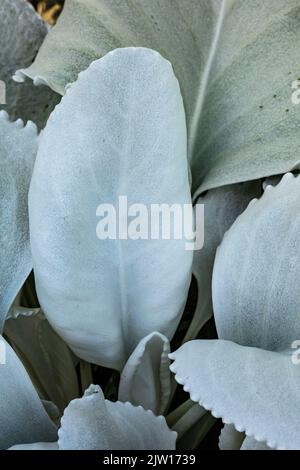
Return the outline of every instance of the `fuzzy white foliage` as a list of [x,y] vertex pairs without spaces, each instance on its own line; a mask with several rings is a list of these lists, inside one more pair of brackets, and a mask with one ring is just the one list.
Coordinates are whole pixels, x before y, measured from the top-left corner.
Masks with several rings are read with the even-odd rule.
[[[174,425],[182,439],[211,413],[225,422],[219,441],[220,449],[300,449],[300,368],[291,361],[291,343],[300,337],[300,290],[293,287],[299,279],[300,220],[299,216],[300,179],[288,173],[277,185],[278,177],[266,178],[261,199],[253,201],[226,233],[215,259],[211,296],[211,276],[216,247],[229,227],[254,195],[260,196],[259,184],[246,183],[243,187],[225,185],[282,173],[298,167],[299,112],[290,105],[291,81],[298,72],[297,54],[300,44],[299,16],[300,8],[298,0],[253,2],[234,0],[145,1],[67,0],[62,16],[43,46],[34,64],[16,73],[15,81],[23,81],[26,75],[66,96],[51,117],[43,133],[30,193],[31,242],[39,300],[50,322],[77,355],[86,360],[122,371],[118,403],[107,402],[99,386],[91,386],[82,398],[71,401],[64,413],[57,443],[57,431],[49,416],[57,420],[58,408],[51,402],[42,403],[21,363],[4,339],[6,363],[0,365],[1,398],[0,403],[0,448],[25,449],[175,449],[176,434],[168,429],[162,414],[170,397],[169,344],[183,311],[190,280],[192,253],[185,250],[184,241],[98,240],[96,236],[96,209],[101,202],[117,205],[118,196],[127,195],[129,203],[190,203],[187,162],[187,145],[192,166],[194,199],[206,189],[217,188],[197,200],[207,206],[204,250],[195,254],[193,270],[198,283],[198,305],[185,341],[195,334],[212,314],[212,298],[219,340],[188,342],[170,356],[175,377],[196,404],[184,404]],[[0,193],[1,264],[0,277],[0,331],[16,294],[32,267],[28,240],[27,193],[37,146],[36,128],[30,123],[25,129],[22,122],[11,123],[3,112],[0,116]],[[32,98],[30,83],[21,88],[10,80],[15,66],[27,67],[48,29],[24,0],[3,0],[0,5],[1,79],[7,81],[9,101],[7,107],[13,116],[34,116],[41,127],[57,96],[44,88]],[[34,348],[43,348],[40,317],[24,318],[15,314],[6,323],[16,348],[37,375],[37,381],[61,407],[78,391],[72,355],[63,347],[66,359],[48,373],[43,353],[35,355]],[[140,45],[156,49],[171,61],[180,83],[186,110],[186,120],[179,86],[169,62],[151,49],[131,47],[105,54],[116,47]],[[66,399],[63,388],[56,394],[55,386],[63,379],[65,363],[72,367]],[[31,332],[38,334],[31,350],[27,342]],[[54,387],[46,389],[47,375],[53,376]],[[50,335],[49,344],[56,344],[56,337]],[[58,347],[49,358],[56,358]]]
[[[120,1],[102,0],[67,0],[62,13],[56,25],[49,34],[40,51],[36,61],[26,69],[19,70],[16,75],[20,80],[25,76],[29,76],[35,81],[44,81],[56,92],[64,94],[66,85],[75,81],[79,72],[86,69],[92,61],[119,47],[140,46],[157,50],[175,66],[175,72],[180,82],[186,106],[187,122],[191,126],[196,105],[195,92],[198,88],[204,71],[214,33],[214,28],[217,21],[220,3],[200,0],[186,0],[174,3],[174,0],[124,0]],[[75,42],[71,39],[72,47],[69,47],[68,38],[77,37]]]
[[300,195],[300,178],[287,173],[276,187],[268,186],[260,199],[251,203],[226,234],[216,256],[213,275],[213,303],[217,329],[219,337],[242,345],[259,347],[271,350],[289,349],[293,341],[300,338],[300,289],[292,288],[300,277],[299,251],[300,245],[300,220],[298,216]]
[[60,100],[60,96],[45,86],[41,87],[37,87],[29,80],[22,84],[14,82],[12,78],[17,68],[30,66],[48,32],[47,26],[36,12],[30,3],[24,0],[1,0],[0,5],[0,79],[5,83],[6,99],[6,104],[0,103],[0,109],[5,109],[9,114],[11,119],[22,118],[25,122],[31,120],[36,123],[39,127],[43,127],[51,111],[56,103]]
[[[300,220],[297,216],[300,197],[300,178],[287,173],[276,187],[268,186],[260,199],[253,201],[227,232],[217,253],[213,276],[213,303],[217,329],[220,340],[208,341],[191,341],[169,356],[175,360],[170,369],[176,374],[176,380],[182,384],[193,400],[212,412],[214,416],[221,417],[226,424],[233,424],[237,431],[242,432],[269,447],[280,449],[300,449],[300,439],[298,430],[300,402],[300,369],[292,360],[292,343],[300,335],[300,323],[299,319],[300,295],[299,290],[290,288],[299,277],[300,271],[298,259],[300,243]],[[259,446],[253,441],[246,441],[244,447]]]
[[135,405],[141,405],[145,409],[150,409],[157,414],[163,414],[170,398],[171,386],[171,379],[169,367],[170,363],[168,356],[170,352],[170,345],[168,339],[159,333],[154,332],[141,340],[129,358],[121,374],[118,399],[123,402],[127,401]]
[[173,73],[171,65],[156,52],[142,48],[128,48],[114,51],[91,65],[79,78],[52,114],[42,135],[29,195],[30,232],[37,291],[41,305],[50,322],[78,356],[90,362],[118,369],[122,368],[138,342],[149,333],[158,331],[170,339],[174,333],[180,319],[185,303],[191,276],[192,252],[185,250],[185,240],[130,240],[99,240],[96,235],[96,210],[100,203],[109,203],[117,207],[119,196],[128,195],[128,205],[139,202],[146,205],[149,210],[152,203],[185,204],[191,203],[186,154],[186,134],[184,110],[178,83]]
[[255,181],[216,188],[199,197],[196,204],[200,204],[204,205],[204,245],[202,249],[194,252],[193,267],[193,274],[197,282],[198,293],[197,298],[197,303],[194,315],[184,340],[187,341],[195,338],[203,326],[213,315],[211,283],[214,261],[217,248],[220,244],[225,233],[230,227],[235,220],[245,209],[250,201],[255,197],[260,196],[261,192],[260,183]]
[[220,418],[227,424],[232,424],[239,432],[243,432],[259,441],[265,441],[269,447],[279,449],[300,449],[299,423],[300,415],[300,368],[292,363],[290,355],[260,349],[241,346],[229,341],[219,340],[194,340],[185,344],[169,357],[175,361],[170,367],[176,379],[190,395],[191,399],[212,412],[213,416]]
[[260,0],[256,1],[234,0],[125,0],[120,1],[102,0],[66,0],[64,10],[57,24],[49,34],[33,65],[19,73],[20,77],[25,74],[36,80],[42,79],[57,92],[64,94],[66,84],[75,81],[79,72],[87,67],[92,60],[102,56],[112,49],[127,46],[146,46],[157,50],[172,63],[181,86],[186,109],[189,140],[189,152],[192,164],[194,197],[206,189],[291,171],[299,159],[298,133],[300,121],[299,107],[291,105],[292,83],[299,75],[298,53],[300,45],[299,13],[300,7],[298,0]]
[[[136,407],[129,403],[113,402],[106,400],[99,386],[91,385],[86,391],[83,397],[72,401],[66,409],[61,421],[61,426],[58,433],[59,437],[56,448],[60,450],[175,450],[176,432],[168,429],[164,416],[155,416],[150,410],[146,411],[141,406]],[[32,446],[16,446],[12,449],[24,450],[33,448],[47,450],[55,446],[46,442],[36,444]]]
[[32,268],[32,263],[30,251],[27,197],[37,149],[37,127],[30,121],[25,127],[21,120],[10,122],[5,111],[0,111],[0,260],[0,333],[2,332],[4,321],[11,305]]
[[252,437],[250,437],[246,436],[240,448],[240,450],[260,450],[258,451],[265,450],[272,450],[271,448],[266,445],[266,443],[257,441]]
[[93,450],[102,449],[113,450],[132,449],[136,450],[175,449],[176,433],[169,430],[163,417],[154,415],[150,410],[146,411],[141,407],[136,407],[129,403],[111,402],[105,399],[99,386],[90,386],[82,399],[72,401],[66,410],[62,419],[58,443],[60,450],[69,449],[86,449]]
[[252,437],[246,436],[244,432],[240,432],[235,429],[234,425],[230,424],[225,424],[221,431],[219,439],[219,446],[220,450],[271,450],[271,448],[266,445],[266,443],[257,441]]

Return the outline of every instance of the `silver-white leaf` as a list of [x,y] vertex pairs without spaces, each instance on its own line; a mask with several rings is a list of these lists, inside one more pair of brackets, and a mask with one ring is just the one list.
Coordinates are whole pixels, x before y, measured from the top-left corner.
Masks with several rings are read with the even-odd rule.
[[[1,0],[0,5],[0,79],[5,85],[5,89],[1,87],[0,96],[0,109],[6,110],[12,119],[22,118],[25,122],[31,120],[36,123],[39,127],[43,127],[52,109],[60,101],[60,96],[45,86],[36,87],[31,81],[27,80],[22,84],[14,82],[12,77],[18,68],[30,66],[48,32],[48,28],[41,18],[35,11],[30,3],[24,0]],[[1,91],[3,91],[3,97]]]
[[112,49],[124,46],[146,46],[157,50],[170,60],[181,85],[186,110],[189,141],[189,153],[192,164],[194,198],[207,189],[291,171],[299,161],[299,136],[300,114],[297,106],[292,104],[292,83],[299,78],[299,62],[297,58],[300,45],[299,0],[257,0],[253,1],[237,0],[124,0],[120,1],[102,0],[66,0],[64,10],[57,24],[49,34],[33,65],[18,75],[26,74],[35,79],[43,79],[56,91],[64,94],[66,84],[75,81],[79,72],[84,69],[95,59],[102,56]]
[[27,196],[37,150],[37,128],[31,121],[24,127],[22,120],[10,122],[5,111],[0,111],[0,257],[1,261],[0,266],[0,333],[2,332],[4,321],[15,298],[32,268],[32,262],[30,250]]
[[204,205],[204,221],[199,221],[204,224],[204,245],[202,249],[194,251],[193,270],[193,274],[197,282],[198,293],[196,309],[191,323],[184,339],[186,341],[196,338],[200,330],[207,321],[212,317],[213,313],[211,287],[213,267],[216,250],[220,244],[225,233],[236,219],[247,206],[250,200],[261,195],[260,182],[256,181],[226,186],[208,191],[205,195],[198,197],[196,205],[200,204]]
[[159,333],[154,332],[141,340],[129,358],[121,374],[119,389],[118,399],[123,402],[127,401],[136,406],[140,405],[145,409],[150,409],[156,414],[163,414],[168,404],[171,390],[171,377],[169,368],[170,362],[168,355],[170,352],[170,345],[168,339]]
[[38,297],[45,313],[50,322],[78,356],[90,362],[121,370],[133,350],[142,338],[153,331],[158,331],[170,339],[175,332],[185,304],[191,276],[192,252],[185,249],[185,240],[137,239],[98,240],[96,233],[97,222],[96,211],[99,204],[112,204],[118,212],[119,196],[127,195],[128,206],[134,203],[144,204],[149,211],[151,204],[190,204],[190,196],[186,152],[186,135],[184,109],[178,83],[173,73],[171,65],[156,52],[141,47],[115,50],[92,64],[79,78],[53,112],[42,135],[30,190],[29,201],[31,244]]
[[272,450],[271,448],[266,445],[266,443],[257,441],[252,437],[250,437],[246,436],[240,448],[240,450],[260,450],[258,451],[265,450]]
[[285,175],[276,187],[268,186],[260,199],[251,203],[235,222],[224,237],[216,256],[213,275],[213,302],[217,331],[220,338],[233,341],[239,344],[273,350],[280,350],[290,348],[293,341],[300,338],[300,318],[298,313],[300,308],[300,289],[292,288],[300,277],[299,251],[300,247],[300,219],[298,215],[300,195],[300,178],[289,173]]
[[167,450],[175,449],[176,433],[169,430],[163,416],[155,416],[150,410],[146,411],[141,407],[135,407],[129,403],[113,402],[105,400],[100,387],[91,385],[82,399],[73,400],[65,411],[60,425],[58,446],[60,450],[120,450],[124,449],[133,450]]
[[186,343],[169,357],[175,361],[171,366],[177,382],[183,385],[184,390],[190,394],[191,399],[210,411],[217,418],[221,418],[225,424],[233,424],[236,430],[245,433],[256,440],[266,442],[269,447],[281,450],[286,449],[300,449],[299,421],[300,417],[300,367],[292,362],[291,349],[284,352],[273,352],[251,347],[241,346],[229,341],[221,340],[195,340]]

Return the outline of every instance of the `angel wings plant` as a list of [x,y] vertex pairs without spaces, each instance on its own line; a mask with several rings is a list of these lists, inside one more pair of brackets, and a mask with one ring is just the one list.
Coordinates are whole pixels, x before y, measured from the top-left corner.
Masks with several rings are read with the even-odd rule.
[[[297,170],[299,110],[291,102],[291,84],[299,74],[299,6],[295,0],[246,2],[235,0],[132,1],[68,0],[56,26],[49,32],[25,0],[2,0],[0,21],[10,26],[0,29],[2,47],[0,78],[8,83],[8,101],[0,115],[1,213],[0,326],[6,353],[5,363],[0,365],[0,447],[4,449],[156,449],[197,448],[218,417],[225,423],[219,442],[221,448],[300,448],[298,426],[298,368],[291,360],[291,343],[299,338],[299,242],[297,210],[300,193],[299,179],[291,174],[271,180],[261,196],[264,178]],[[183,240],[99,240],[96,236],[96,209],[101,202],[114,204],[124,194],[130,203],[157,204],[205,205],[205,243],[202,251],[186,251]],[[17,55],[11,48],[24,33],[27,39]],[[183,399],[173,377],[191,396]],[[210,332],[213,315],[219,340]],[[43,42],[35,60],[36,45]],[[195,283],[198,295],[192,302]]]

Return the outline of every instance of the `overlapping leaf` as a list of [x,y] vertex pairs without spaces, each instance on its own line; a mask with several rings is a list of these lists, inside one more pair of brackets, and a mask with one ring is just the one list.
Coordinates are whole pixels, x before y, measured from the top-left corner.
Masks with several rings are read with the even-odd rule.
[[158,414],[163,414],[169,401],[171,389],[171,380],[169,368],[170,362],[168,355],[170,352],[170,345],[168,339],[164,336],[156,332],[154,332],[141,340],[129,358],[121,374],[118,399],[123,402],[127,401],[137,406],[140,405],[145,409],[149,409]]
[[0,340],[1,353],[4,352],[4,361],[1,354],[0,371],[0,383],[1,387],[0,404],[0,448],[4,449],[17,444],[33,443],[40,440],[53,441],[57,440],[57,429],[48,416],[23,366],[12,349],[1,335]]
[[2,331],[4,320],[18,292],[32,268],[32,263],[30,250],[27,199],[30,181],[37,150],[37,128],[31,121],[24,128],[22,120],[10,123],[6,113],[1,110],[0,115],[0,257],[1,261],[0,266],[0,332]]
[[62,14],[57,24],[46,40],[34,64],[18,75],[25,74],[35,79],[43,79],[56,91],[63,94],[66,84],[75,81],[79,72],[87,67],[91,61],[120,46],[146,46],[157,50],[172,62],[181,86],[186,107],[190,154],[193,176],[193,189],[195,196],[206,189],[287,172],[299,161],[299,143],[298,132],[300,120],[298,107],[291,103],[292,83],[299,77],[298,54],[300,42],[299,14],[300,8],[298,0],[259,0],[251,3],[241,0],[184,0],[175,2],[171,0],[125,0],[121,2],[106,0],[67,0]]
[[290,288],[300,275],[298,257],[300,244],[298,207],[300,195],[300,178],[287,173],[276,187],[268,186],[260,199],[252,201],[227,232],[217,253],[213,272],[213,301],[216,325],[220,340],[212,341],[190,341],[170,356],[175,361],[170,368],[176,375],[176,380],[190,393],[191,399],[212,412],[214,416],[221,417],[224,423],[234,425],[235,429],[254,439],[245,441],[244,448],[257,448],[300,449],[300,444],[298,428],[299,414],[299,379],[300,369],[293,357],[294,341],[299,338],[300,330],[299,311],[300,299],[298,290]]
[[[3,83],[1,89],[0,109],[6,110],[12,119],[22,118],[25,122],[31,120],[36,123],[39,127],[44,127],[45,122],[54,106],[59,102],[60,96],[44,86],[37,87],[29,80],[22,84],[14,82],[12,77],[18,68],[30,66],[38,51],[48,31],[47,27],[40,17],[36,14],[32,6],[26,0],[1,0],[0,7],[0,79]],[[2,94],[6,96],[4,102]],[[5,91],[3,87],[5,84]]]
[[19,354],[23,359],[28,372],[40,396],[46,400],[50,400],[57,405],[62,413],[69,402],[80,395],[79,385],[75,367],[76,359],[68,347],[58,335],[52,329],[42,312],[37,313],[26,316],[21,309],[21,314],[14,318],[8,319],[5,324],[5,333]]
[[195,207],[195,213],[197,208],[197,204],[204,205],[204,220],[200,219],[195,223],[204,224],[204,245],[201,249],[194,252],[193,269],[193,273],[197,282],[197,303],[193,319],[185,336],[184,340],[187,341],[195,338],[204,324],[212,317],[213,313],[211,286],[213,267],[216,251],[221,242],[225,232],[226,232],[235,220],[246,207],[250,200],[260,195],[261,190],[259,181],[226,186],[220,188],[214,189],[199,197]]
[[292,288],[300,277],[299,251],[300,245],[300,220],[298,214],[300,195],[300,178],[287,173],[276,187],[269,186],[260,199],[251,203],[243,214],[239,217],[226,234],[216,256],[213,275],[213,301],[217,330],[220,338],[230,340],[242,345],[259,347],[272,350],[281,350],[290,347],[293,341],[300,338],[300,321],[298,312],[300,307],[300,291],[296,288]]
[[300,440],[298,428],[300,399],[300,368],[292,362],[291,355],[238,345],[229,341],[219,340],[195,340],[184,344],[180,349],[170,356],[174,361],[170,369],[176,374],[176,379],[190,395],[191,399],[212,412],[213,416],[222,419],[224,423],[233,425],[239,432],[243,432],[259,441],[267,442],[268,447],[279,449],[300,449]]
[[[175,450],[176,433],[170,430],[167,426],[163,416],[155,416],[150,410],[146,411],[141,406],[135,407],[129,403],[111,402],[105,399],[99,386],[91,385],[82,399],[73,400],[67,408],[61,421],[57,446],[58,450],[171,450]],[[28,446],[15,446],[13,450],[49,449],[49,443],[46,442]],[[51,448],[55,448],[55,444],[50,444]]]

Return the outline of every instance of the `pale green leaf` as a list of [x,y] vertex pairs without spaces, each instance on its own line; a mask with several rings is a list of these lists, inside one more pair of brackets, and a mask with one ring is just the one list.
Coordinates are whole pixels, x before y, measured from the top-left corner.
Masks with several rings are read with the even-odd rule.
[[24,0],[1,0],[0,5],[0,79],[5,85],[5,90],[1,88],[3,92],[4,100],[1,92],[0,109],[6,110],[12,119],[22,118],[25,122],[31,120],[36,123],[39,127],[43,127],[49,115],[53,108],[60,100],[60,96],[44,86],[37,87],[29,80],[22,84],[14,82],[12,77],[18,68],[26,67],[30,65],[35,57],[48,31],[47,27],[30,3]]
[[239,450],[241,447],[245,439],[246,435],[242,432],[237,431],[233,424],[225,424],[221,431],[219,438],[219,446],[220,450]]
[[122,46],[146,46],[157,50],[172,63],[181,87],[185,104],[193,178],[193,190],[195,197],[204,190],[228,184],[256,179],[289,171],[299,162],[299,143],[298,134],[300,115],[298,108],[291,103],[293,81],[299,77],[298,53],[300,45],[299,13],[300,7],[298,0],[257,0],[249,2],[242,0],[150,0],[66,0],[65,8],[58,22],[46,39],[34,64],[24,71],[17,74],[21,78],[24,73],[34,79],[46,81],[55,91],[63,94],[67,84],[76,80],[78,73],[89,65],[91,61],[102,56],[110,50]]
[[186,106],[187,121],[191,127],[196,106],[195,91],[199,89],[200,80],[204,73],[216,22],[219,6],[217,1],[189,0],[174,1],[166,0],[66,0],[63,11],[56,25],[47,37],[35,62],[27,69],[18,71],[17,75],[20,80],[24,74],[34,79],[44,81],[56,92],[64,94],[66,85],[75,81],[79,72],[87,68],[93,60],[100,58],[115,48],[133,46],[140,46],[155,49],[171,61],[175,68],[175,72],[180,82]]
[[0,342],[1,352],[5,351],[4,360],[1,354],[0,371],[0,382],[1,386],[0,405],[0,449],[6,449],[16,444],[31,443],[41,440],[50,441],[55,441],[57,438],[57,429],[48,416],[22,364],[13,350],[4,339],[0,335]]
[[73,354],[67,346],[51,327],[42,312],[27,316],[22,314],[15,318],[8,319],[5,324],[5,333],[23,361],[32,380],[41,397],[46,400],[49,400],[56,404],[62,413],[71,400],[79,396],[80,392]]

